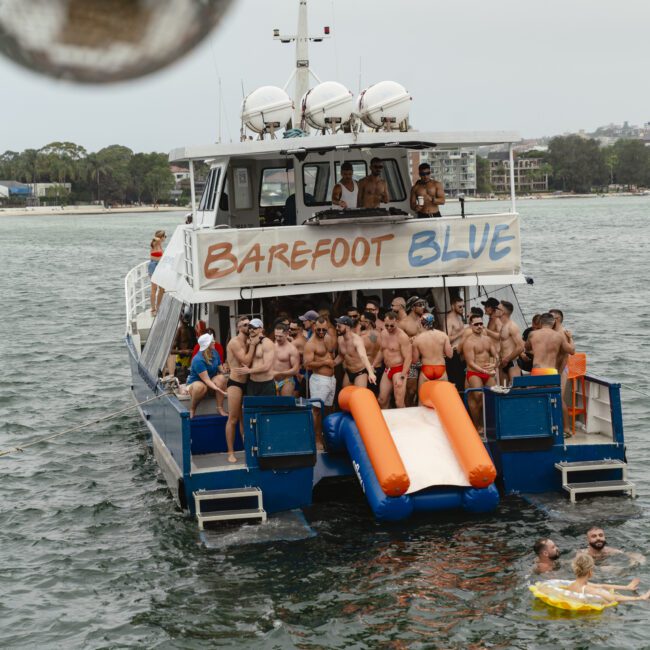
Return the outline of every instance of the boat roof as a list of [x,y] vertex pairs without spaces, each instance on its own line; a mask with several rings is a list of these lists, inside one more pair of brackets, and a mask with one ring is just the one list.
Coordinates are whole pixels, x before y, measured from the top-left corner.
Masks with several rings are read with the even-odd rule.
[[413,150],[428,149],[437,147],[446,148],[473,147],[498,144],[509,144],[518,142],[522,139],[518,132],[512,131],[429,132],[410,131],[406,132],[374,132],[340,133],[325,135],[313,135],[301,137],[258,140],[247,140],[240,142],[189,146],[173,149],[169,155],[170,162],[175,162],[230,157],[270,157],[280,155],[299,155],[311,152],[343,151],[357,149],[403,148]]

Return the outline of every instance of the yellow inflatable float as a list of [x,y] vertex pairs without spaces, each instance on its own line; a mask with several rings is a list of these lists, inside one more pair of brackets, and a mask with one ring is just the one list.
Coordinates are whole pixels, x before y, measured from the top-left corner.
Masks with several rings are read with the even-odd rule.
[[601,611],[607,607],[618,605],[617,601],[608,601],[598,596],[589,594],[584,594],[566,589],[573,582],[569,580],[549,580],[536,583],[529,587],[534,596],[546,604],[558,608],[578,612],[586,612]]

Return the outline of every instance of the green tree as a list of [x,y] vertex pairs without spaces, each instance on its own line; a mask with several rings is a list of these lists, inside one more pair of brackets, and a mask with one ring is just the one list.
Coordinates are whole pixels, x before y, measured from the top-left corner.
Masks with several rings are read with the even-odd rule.
[[130,183],[129,164],[134,152],[126,147],[119,145],[112,145],[99,150],[96,155],[105,171],[102,175],[103,182],[102,199],[110,203],[125,203],[127,191]]
[[173,188],[175,184],[175,179],[169,168],[168,158],[165,154],[153,153],[149,155],[149,169],[144,179],[144,185],[150,196],[152,203],[156,204],[162,199],[168,198],[170,192]]
[[490,164],[487,159],[477,155],[476,162],[477,160],[477,192],[480,194],[491,194],[493,190],[490,181]]
[[613,147],[616,159],[615,174],[618,183],[626,185],[645,186],[648,181],[650,170],[650,156],[648,150],[642,141],[638,140],[624,140],[622,139],[617,141]]
[[597,141],[583,138],[576,135],[559,136],[552,139],[549,144],[548,160],[553,169],[553,184],[558,189],[583,193],[589,192],[595,186],[601,186],[607,182],[607,171],[604,158]]

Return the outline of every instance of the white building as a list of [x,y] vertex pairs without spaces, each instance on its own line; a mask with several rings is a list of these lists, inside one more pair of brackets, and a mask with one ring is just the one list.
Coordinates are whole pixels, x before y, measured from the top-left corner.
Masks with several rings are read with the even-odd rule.
[[442,183],[446,194],[453,196],[460,194],[471,196],[476,195],[477,181],[476,150],[463,148],[452,150],[437,149],[423,154],[421,158],[421,162],[427,162],[431,165],[432,177]]

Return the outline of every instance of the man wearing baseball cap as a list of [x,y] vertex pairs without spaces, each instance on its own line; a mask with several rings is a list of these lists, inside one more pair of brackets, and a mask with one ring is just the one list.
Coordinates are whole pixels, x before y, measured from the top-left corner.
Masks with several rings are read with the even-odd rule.
[[259,318],[252,318],[249,324],[249,347],[254,349],[251,366],[248,370],[249,378],[247,385],[247,396],[276,396],[276,391],[273,367],[275,354],[274,345],[268,338],[264,336],[263,323]]
[[373,368],[367,356],[364,343],[360,336],[353,332],[354,322],[349,316],[342,316],[336,319],[336,328],[339,354],[342,358],[345,372],[343,383],[344,387],[351,384],[367,388],[368,382],[376,384],[376,376]]
[[307,339],[311,338],[313,331],[313,326],[319,317],[319,313],[314,310],[309,310],[299,317],[299,320],[302,321],[305,331],[305,335]]

